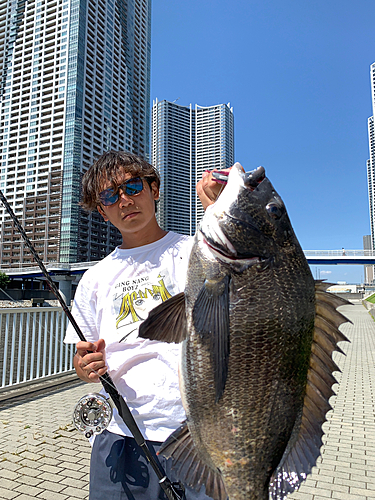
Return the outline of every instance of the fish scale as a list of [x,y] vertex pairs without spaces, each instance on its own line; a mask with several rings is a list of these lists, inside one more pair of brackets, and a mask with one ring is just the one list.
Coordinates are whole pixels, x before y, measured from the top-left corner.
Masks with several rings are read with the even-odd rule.
[[140,327],[140,337],[170,342],[183,342],[181,360],[180,387],[187,420],[162,446],[161,453],[173,459],[173,465],[180,480],[197,489],[204,485],[207,494],[215,500],[282,500],[297,488],[311,471],[320,453],[322,428],[335,380],[331,373],[338,368],[332,360],[332,352],[338,349],[337,342],[346,340],[338,328],[346,319],[335,309],[345,302],[326,293],[323,283],[315,283],[302,250],[294,233],[284,205],[261,168],[247,174],[237,163],[230,172],[227,185],[214,205],[208,208],[196,236],[190,259],[185,293],[158,306]]

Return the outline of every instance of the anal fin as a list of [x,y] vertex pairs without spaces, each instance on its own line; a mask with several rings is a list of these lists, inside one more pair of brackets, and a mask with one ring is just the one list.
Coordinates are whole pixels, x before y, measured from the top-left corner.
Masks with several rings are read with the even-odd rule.
[[205,461],[196,448],[188,428],[186,420],[177,430],[173,432],[163,444],[158,453],[166,457],[172,459],[172,469],[182,483],[189,486],[197,491],[204,485],[206,490],[207,495],[216,500],[227,500],[227,495],[223,479],[219,470]]

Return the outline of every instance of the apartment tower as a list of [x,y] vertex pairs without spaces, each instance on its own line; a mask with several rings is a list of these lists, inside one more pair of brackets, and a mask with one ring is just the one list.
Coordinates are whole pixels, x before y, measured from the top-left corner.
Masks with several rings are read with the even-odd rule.
[[160,102],[156,99],[153,103],[152,114],[152,164],[159,169],[162,180],[160,201],[157,214],[160,225],[165,229],[175,231],[184,234],[194,234],[198,223],[203,216],[203,209],[196,194],[195,188],[196,184],[206,169],[220,169],[232,166],[234,162],[234,129],[233,108],[228,104],[223,104],[207,107],[197,106],[183,106],[164,100]]
[[[0,96],[1,170],[0,187],[16,214],[22,221],[41,258],[47,262],[75,262],[101,259],[121,241],[119,232],[108,223],[104,222],[97,213],[87,214],[79,207],[80,183],[83,174],[99,154],[110,149],[127,150],[149,158],[150,86],[150,42],[151,0],[5,0],[0,3]],[[0,255],[2,267],[32,265],[33,259],[22,243],[5,210],[0,207]]]
[[370,68],[371,93],[372,99],[372,108],[373,114],[368,119],[369,154],[370,156],[367,162],[367,176],[368,182],[369,204],[370,223],[371,233],[371,248],[375,250],[375,132],[374,128],[375,106],[375,63],[373,63]]

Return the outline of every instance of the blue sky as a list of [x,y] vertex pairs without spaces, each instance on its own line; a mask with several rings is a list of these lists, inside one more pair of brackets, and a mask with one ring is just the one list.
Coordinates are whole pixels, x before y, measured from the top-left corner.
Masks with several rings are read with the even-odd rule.
[[[186,2],[171,0],[152,0],[152,52],[151,99],[179,100],[180,105],[198,104],[204,106],[230,102],[233,107],[235,124],[235,158],[248,170],[263,165],[269,178],[285,202],[295,231],[303,249],[362,249],[362,236],[370,233],[366,168],[368,156],[367,118],[372,114],[369,67],[375,60],[375,10],[373,0],[231,0],[190,0]],[[320,276],[332,281],[360,282],[363,278],[363,266],[319,266]]]

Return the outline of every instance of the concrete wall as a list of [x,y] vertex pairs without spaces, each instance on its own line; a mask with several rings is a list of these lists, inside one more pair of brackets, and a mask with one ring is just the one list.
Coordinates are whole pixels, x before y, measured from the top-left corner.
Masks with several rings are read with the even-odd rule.
[[337,293],[333,294],[336,295],[349,301],[355,299],[355,300],[359,300],[363,299],[363,292],[360,292],[356,293]]

